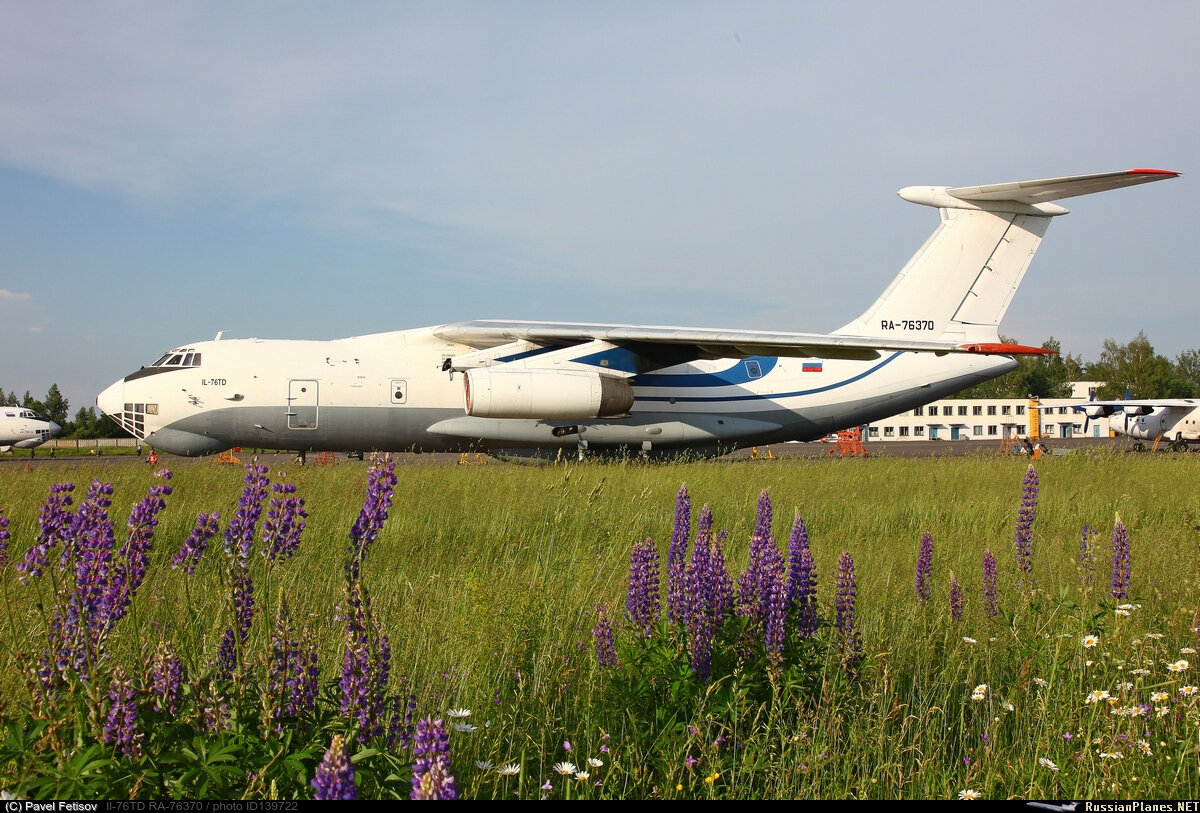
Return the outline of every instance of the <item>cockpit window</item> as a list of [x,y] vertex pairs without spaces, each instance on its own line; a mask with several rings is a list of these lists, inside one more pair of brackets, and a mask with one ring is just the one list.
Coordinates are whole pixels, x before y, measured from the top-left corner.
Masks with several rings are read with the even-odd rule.
[[150,366],[154,368],[189,367],[196,367],[200,366],[201,360],[201,354],[185,348],[169,352],[163,355]]

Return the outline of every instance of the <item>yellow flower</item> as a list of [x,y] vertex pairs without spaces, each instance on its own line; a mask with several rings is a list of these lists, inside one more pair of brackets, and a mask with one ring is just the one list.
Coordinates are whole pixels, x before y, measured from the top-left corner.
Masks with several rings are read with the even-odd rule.
[[1098,645],[1099,641],[1099,637],[1090,633],[1082,639],[1082,645],[1086,648],[1092,648]]

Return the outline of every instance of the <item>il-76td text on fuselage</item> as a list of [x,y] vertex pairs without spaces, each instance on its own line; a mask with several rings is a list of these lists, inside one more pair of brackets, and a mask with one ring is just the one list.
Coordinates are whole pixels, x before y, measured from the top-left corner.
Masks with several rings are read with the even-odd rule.
[[645,453],[716,453],[750,445],[817,438],[922,405],[1014,369],[1013,355],[1045,351],[1000,342],[998,326],[1052,218],[1068,211],[1051,201],[1176,177],[1172,171],[1139,169],[971,187],[907,187],[901,198],[938,209],[941,223],[876,301],[859,316],[831,334],[652,326],[490,320],[471,321],[327,341],[273,340],[216,340],[180,346],[107,388],[98,398],[98,407],[137,437],[167,452],[201,456],[237,446],[298,450],[367,450]]

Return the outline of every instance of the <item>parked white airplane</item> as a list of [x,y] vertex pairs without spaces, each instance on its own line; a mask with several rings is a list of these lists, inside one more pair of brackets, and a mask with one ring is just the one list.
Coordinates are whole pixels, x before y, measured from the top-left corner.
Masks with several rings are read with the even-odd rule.
[[1110,429],[1116,434],[1125,435],[1136,441],[1135,448],[1144,448],[1144,441],[1154,442],[1161,439],[1167,441],[1175,451],[1185,451],[1190,442],[1200,442],[1200,399],[1189,398],[1181,399],[1166,399],[1095,401],[1079,407],[1090,420],[1108,417]]
[[96,400],[99,408],[140,439],[171,453],[200,456],[240,446],[300,450],[515,450],[668,453],[684,450],[713,454],[751,445],[814,439],[912,408],[1012,370],[1015,354],[1046,352],[1038,348],[1000,344],[998,326],[1052,217],[1068,211],[1048,201],[1176,177],[1175,171],[1139,169],[974,187],[908,187],[899,193],[905,200],[939,208],[942,223],[869,310],[832,334],[515,321],[472,321],[328,341],[216,340],[180,346],[107,388]]
[[53,437],[62,429],[57,423],[42,417],[32,410],[20,407],[0,407],[0,453],[7,452],[14,448],[31,449]]

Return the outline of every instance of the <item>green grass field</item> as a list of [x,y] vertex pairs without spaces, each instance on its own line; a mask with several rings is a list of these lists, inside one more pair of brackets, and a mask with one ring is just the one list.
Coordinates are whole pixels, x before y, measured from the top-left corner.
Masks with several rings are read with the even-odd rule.
[[[1195,625],[1200,600],[1200,468],[1188,455],[1075,455],[1042,460],[1033,547],[1034,590],[1018,587],[1014,535],[1026,462],[1020,458],[859,459],[692,463],[687,465],[409,466],[399,467],[390,516],[362,566],[374,625],[390,639],[390,694],[414,697],[418,716],[441,718],[451,708],[470,709],[474,732],[451,731],[449,756],[460,796],[481,798],[955,798],[969,790],[988,798],[1197,798],[1200,696],[1180,692],[1200,682]],[[235,466],[181,465],[159,517],[145,582],[105,642],[97,677],[119,666],[139,690],[140,751],[132,757],[99,736],[107,706],[101,681],[68,681],[53,701],[35,702],[26,673],[47,650],[47,622],[69,575],[53,567],[24,586],[16,565],[38,538],[38,512],[53,482],[75,481],[77,505],[93,476],[112,481],[117,546],[124,541],[129,510],[155,482],[146,467],[84,465],[0,470],[0,506],[9,520],[1,681],[0,788],[20,796],[309,797],[311,774],[333,734],[357,731],[339,710],[347,606],[343,562],[366,489],[366,465],[352,464],[268,472],[271,480],[295,483],[309,515],[298,555],[269,569],[256,549],[251,558],[256,616],[240,652],[240,677],[220,688],[231,712],[226,724],[207,730],[197,712],[151,713],[149,654],[164,639],[180,654],[194,703],[231,618],[227,570],[219,536],[191,577],[169,565],[200,511],[220,511],[222,531],[236,510],[244,472]],[[686,482],[694,511],[710,505],[734,582],[745,567],[759,493],[766,489],[774,506],[774,536],[782,549],[797,511],[805,519],[817,570],[822,629],[815,640],[789,644],[786,668],[770,673],[741,637],[709,684],[691,681],[684,640],[664,625],[658,641],[643,642],[622,625],[631,546],[650,536],[665,558],[679,487]],[[319,655],[321,694],[317,710],[284,735],[265,722],[273,618],[285,600],[296,626],[308,630]],[[857,621],[864,657],[856,677],[845,675],[831,628],[836,565],[842,550],[852,554],[857,574]],[[410,751],[377,738],[354,744],[361,794],[408,797]],[[1112,528],[1118,512],[1130,532],[1133,565],[1127,616],[1109,594]],[[620,666],[599,668],[592,640],[593,609],[603,601],[616,623]],[[932,598],[921,603],[913,590],[918,541],[924,530],[933,535]],[[1001,615],[990,618],[982,606],[981,563],[985,548],[998,560]],[[1094,581],[1078,566],[1082,525],[1097,528]],[[964,618],[952,621],[947,595],[952,573],[965,591]],[[501,777],[496,768],[519,763],[519,775]]]

